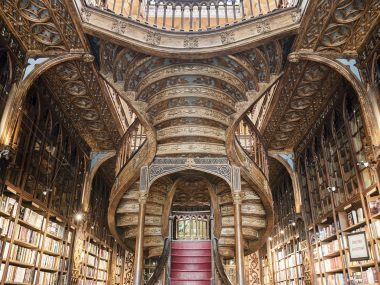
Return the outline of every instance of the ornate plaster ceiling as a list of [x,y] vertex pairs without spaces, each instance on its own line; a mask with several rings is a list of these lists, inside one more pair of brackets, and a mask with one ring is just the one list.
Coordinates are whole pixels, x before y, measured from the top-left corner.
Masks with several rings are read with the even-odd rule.
[[45,75],[47,85],[51,90],[55,97],[62,106],[63,110],[70,119],[74,126],[93,151],[111,149],[115,148],[117,142],[120,137],[116,124],[112,117],[111,112],[102,93],[99,79],[95,73],[91,64],[81,61],[74,61],[61,64],[49,70]]
[[13,33],[19,40],[26,50],[36,54],[45,53],[51,51],[65,51],[84,50],[85,46],[81,39],[73,21],[68,11],[68,7],[63,0],[52,1],[46,0],[24,0],[20,1],[8,0],[0,1],[0,15],[13,29]]
[[313,11],[311,17],[305,17],[302,25],[307,27],[300,34],[296,45],[298,49],[311,49],[315,51],[332,51],[342,53],[355,53],[361,46],[365,40],[368,34],[376,25],[380,20],[380,2],[377,0],[338,0],[332,1],[328,0],[312,1],[313,7],[309,10]]
[[210,197],[208,191],[208,186],[204,178],[191,176],[180,178],[182,179],[177,185],[176,191],[174,195],[173,202],[173,208],[179,209],[180,208],[192,208],[210,206]]
[[307,62],[302,62],[296,65],[291,64],[275,94],[277,100],[272,107],[270,121],[263,134],[268,145],[274,149],[282,149],[291,147],[297,145],[313,124],[326,105],[328,100],[338,86],[338,82],[343,79],[338,74],[326,66],[317,63]]
[[[267,114],[263,129],[264,138],[271,149],[292,149],[296,147],[312,126],[326,106],[327,102],[336,89],[342,79],[336,72],[324,65],[311,62],[300,62],[295,64],[290,62],[285,70],[285,75],[280,80],[274,96],[273,102]],[[313,53],[319,53],[323,55],[329,55],[333,57],[338,54],[345,54],[350,57],[356,58],[356,54],[367,38],[380,22],[380,2],[376,0],[363,1],[359,0],[338,0],[334,1],[322,0],[320,1],[312,1],[301,25],[304,26],[296,40],[293,51],[307,51]]]
[[128,94],[131,98],[130,105],[141,106],[141,112],[157,132],[158,147],[157,156],[197,155],[204,156],[220,155],[225,156],[226,130],[236,118],[234,117],[238,110],[249,108],[257,94],[269,85],[273,77],[281,71],[283,66],[284,41],[274,41],[248,51],[232,55],[199,60],[170,59],[144,55],[106,42],[100,42],[99,51],[99,60],[103,77],[120,92]]

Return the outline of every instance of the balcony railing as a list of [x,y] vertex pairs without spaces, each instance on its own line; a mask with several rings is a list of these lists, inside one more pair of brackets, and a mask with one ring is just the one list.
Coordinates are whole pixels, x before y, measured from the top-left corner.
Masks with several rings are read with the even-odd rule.
[[251,159],[261,170],[267,178],[269,174],[268,165],[268,156],[266,148],[263,143],[259,132],[255,126],[249,118],[245,115],[241,121],[239,127],[236,131],[236,137],[240,145]]
[[127,130],[131,123],[135,121],[136,117],[135,113],[132,110],[127,104],[126,102],[122,100],[116,91],[105,81],[104,82],[106,87],[111,101],[114,109],[116,113],[121,126],[123,131],[125,132]]
[[121,139],[117,154],[116,169],[116,173],[119,173],[122,168],[126,165],[133,156],[140,148],[146,140],[146,133],[144,128],[141,124],[137,118],[129,127],[126,132]]
[[166,29],[176,31],[198,31],[227,26],[231,24],[265,15],[276,11],[297,6],[298,0],[85,0],[88,6],[96,7],[115,14],[127,17],[132,20],[147,24],[160,29]]

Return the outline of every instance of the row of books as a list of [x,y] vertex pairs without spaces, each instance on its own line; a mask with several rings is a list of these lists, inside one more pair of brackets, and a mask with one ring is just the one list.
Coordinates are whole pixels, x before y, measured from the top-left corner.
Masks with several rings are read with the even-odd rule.
[[107,270],[108,264],[108,262],[104,260],[100,260],[99,263],[99,264],[98,268],[102,270]]
[[41,215],[29,208],[22,206],[20,210],[19,219],[32,226],[37,229],[42,230],[42,227],[45,221],[45,217],[42,215]]
[[42,237],[41,233],[32,230],[18,224],[17,223],[15,230],[15,239],[22,242],[30,244],[37,247],[41,246],[42,238]]
[[359,284],[373,284],[378,283],[377,275],[375,269],[376,268],[368,268],[368,269],[362,272],[352,272],[350,276],[350,284],[354,285]]
[[339,221],[340,229],[343,230],[344,230],[354,225],[361,223],[365,221],[364,215],[363,208],[358,208],[358,209],[347,212],[338,212]]
[[46,237],[45,239],[44,246],[44,250],[57,254],[60,254],[62,251],[63,245],[61,241],[58,241],[49,237]]
[[107,249],[101,248],[99,252],[99,254],[100,258],[105,259],[107,260],[109,257],[109,251]]
[[16,217],[18,203],[14,198],[3,195],[1,198],[1,200],[0,211],[4,213],[13,217]]
[[334,224],[330,224],[325,226],[324,225],[318,226],[318,231],[320,241],[321,240],[325,239],[331,236],[336,234],[336,229]]
[[[54,285],[58,284],[58,273],[46,272],[40,271],[38,281],[36,277],[33,283],[35,285]],[[34,276],[37,277],[37,275]]]
[[343,273],[336,273],[323,277],[318,277],[316,280],[316,285],[347,285],[345,281],[344,283],[344,277]]
[[65,228],[61,225],[52,221],[49,221],[48,224],[47,228],[47,232],[56,237],[60,239],[62,239],[64,238]]
[[11,238],[13,232],[14,226],[14,222],[10,219],[2,217],[0,217],[0,229],[1,236],[2,236],[6,237]]
[[[339,255],[338,257],[334,257],[332,258],[326,259],[320,262],[316,262],[314,263],[315,273],[317,274],[334,271],[334,270],[338,270],[342,268],[342,260]],[[321,271],[322,269],[322,273]]]
[[59,270],[60,260],[61,260],[59,257],[55,256],[48,255],[46,254],[42,254],[41,263],[41,267],[45,269],[53,270],[57,271]]
[[281,260],[277,262],[275,262],[274,266],[275,270],[284,270],[285,268],[285,260]]
[[380,212],[380,197],[378,194],[377,196],[369,197],[367,197],[367,201],[369,209],[369,212],[371,216],[375,215]]
[[[5,283],[27,283],[31,284],[32,280],[34,285],[54,285],[58,284],[58,278],[60,276],[56,273],[40,271],[38,276],[38,270],[36,269],[27,268],[10,265],[7,269]],[[60,284],[68,284],[68,275],[62,275],[61,277],[62,283]],[[4,264],[0,264],[0,276],[3,276],[4,270]]]
[[[9,258],[12,261],[17,261],[26,264],[33,265],[35,262],[36,255],[36,251],[28,248],[17,245],[14,244],[10,253]],[[4,248],[4,255],[2,256],[7,256],[9,251],[10,245],[10,243],[6,242]]]
[[322,244],[320,247],[321,251],[320,250],[321,256],[326,256],[332,253],[339,251],[339,240],[334,240],[326,244]]
[[106,283],[105,281],[89,280],[79,279],[78,284],[79,285],[105,285]]

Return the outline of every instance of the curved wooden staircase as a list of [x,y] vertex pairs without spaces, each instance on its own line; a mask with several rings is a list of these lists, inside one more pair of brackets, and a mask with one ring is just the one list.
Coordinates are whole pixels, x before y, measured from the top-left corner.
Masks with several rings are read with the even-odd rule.
[[[101,43],[99,50],[102,76],[110,87],[127,103],[136,114],[137,122],[126,133],[121,141],[117,156],[117,178],[112,190],[108,215],[110,228],[117,241],[133,251],[138,234],[140,173],[141,167],[150,165],[156,157],[169,160],[174,157],[205,158],[228,158],[231,164],[238,166],[241,172],[241,210],[244,253],[248,254],[258,249],[266,240],[273,225],[273,209],[271,193],[268,184],[267,153],[259,132],[246,115],[253,105],[263,98],[270,95],[271,89],[281,76],[283,53],[280,41],[274,41],[255,48],[247,52],[203,60],[168,59],[149,56],[109,43]],[[146,201],[145,223],[143,248],[146,258],[162,256],[165,246],[164,240],[168,237],[168,220],[175,181],[175,174],[173,180],[170,176],[165,180],[155,182],[150,189]],[[231,188],[226,184],[207,178],[216,196],[216,201],[213,205],[220,214],[214,234],[218,241],[217,255],[226,258],[235,257],[235,238],[234,202]],[[145,140],[137,146],[133,145],[135,129],[141,125],[146,133]],[[237,131],[243,122],[249,131],[244,138]],[[175,278],[183,275],[178,273]],[[251,144],[246,144],[247,138]]]

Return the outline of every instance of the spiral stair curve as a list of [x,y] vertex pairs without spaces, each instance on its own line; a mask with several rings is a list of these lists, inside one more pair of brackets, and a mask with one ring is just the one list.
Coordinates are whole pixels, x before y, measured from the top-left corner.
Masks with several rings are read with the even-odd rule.
[[[284,41],[276,40],[250,50],[231,55],[198,60],[170,59],[147,55],[100,40],[99,51],[100,73],[107,85],[123,99],[136,114],[136,123],[130,126],[120,143],[117,155],[117,176],[111,195],[108,215],[111,232],[119,242],[133,251],[136,242],[139,204],[139,171],[142,166],[149,166],[155,158],[191,157],[220,158],[227,158],[231,164],[239,166],[241,171],[242,205],[242,229],[244,241],[244,253],[248,254],[256,250],[265,242],[273,225],[273,212],[272,199],[268,183],[267,152],[259,132],[247,114],[258,101],[269,95],[282,74],[284,53]],[[144,235],[144,250],[151,257],[162,255],[167,234],[167,206],[165,202],[168,198],[173,181],[169,180],[152,185],[147,198]],[[218,251],[221,256],[232,257],[235,253],[233,199],[229,187],[216,187],[217,207],[221,214],[220,225],[215,235],[218,239]],[[248,127],[248,133],[242,135],[239,131],[241,124]],[[136,145],[135,136],[139,134],[140,145]],[[145,136],[142,140],[140,129],[144,129]]]

